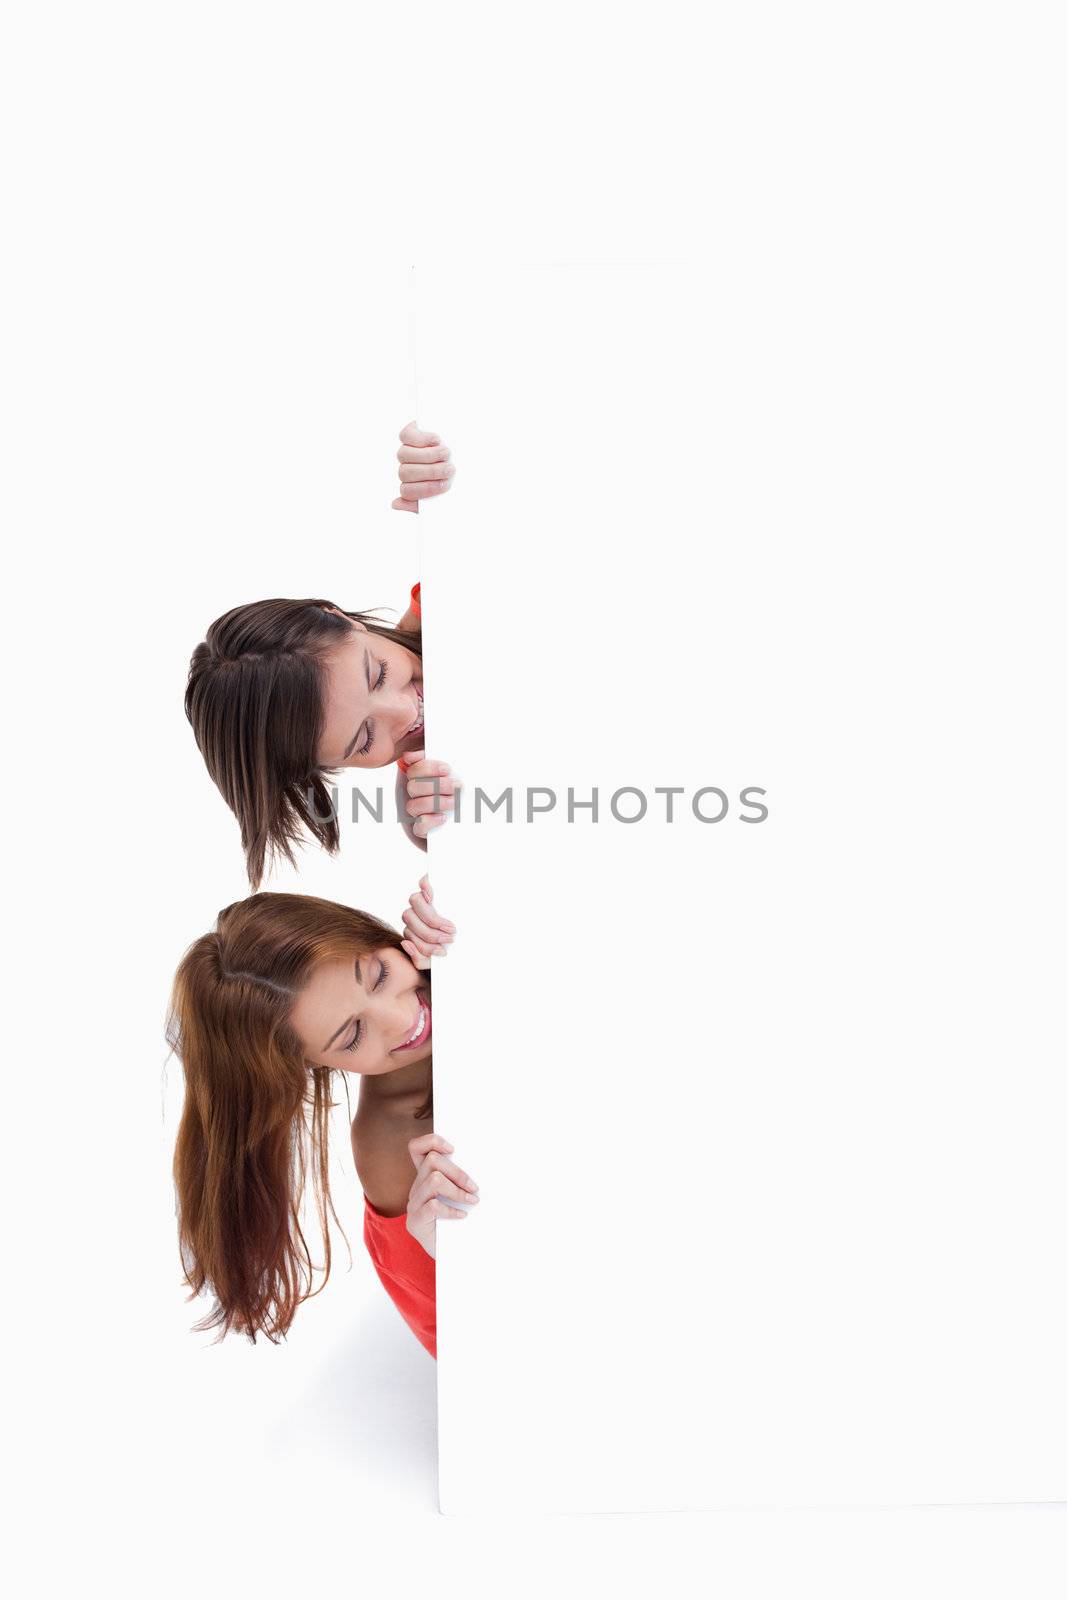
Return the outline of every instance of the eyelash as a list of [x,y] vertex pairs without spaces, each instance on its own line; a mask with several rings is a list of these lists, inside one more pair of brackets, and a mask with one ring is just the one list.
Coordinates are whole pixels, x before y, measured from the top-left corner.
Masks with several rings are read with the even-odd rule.
[[[356,1050],[361,1042],[363,1031],[362,1020],[357,1022],[353,1040],[343,1048],[348,1052]],[[372,990],[374,992],[381,988],[387,978],[388,970],[386,963],[379,958],[381,970]]]
[[[368,722],[367,734],[365,742],[356,752],[360,756],[366,755],[373,744],[374,734],[373,722]],[[378,675],[372,686],[372,692],[381,689],[387,677],[387,666],[384,660],[380,662]]]

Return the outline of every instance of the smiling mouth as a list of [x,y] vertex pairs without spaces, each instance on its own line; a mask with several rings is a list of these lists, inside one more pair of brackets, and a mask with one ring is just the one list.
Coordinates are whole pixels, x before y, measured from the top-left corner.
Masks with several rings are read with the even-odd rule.
[[430,1032],[431,1014],[429,1004],[420,999],[417,1021],[410,1035],[389,1053],[402,1053],[421,1046],[429,1036]]

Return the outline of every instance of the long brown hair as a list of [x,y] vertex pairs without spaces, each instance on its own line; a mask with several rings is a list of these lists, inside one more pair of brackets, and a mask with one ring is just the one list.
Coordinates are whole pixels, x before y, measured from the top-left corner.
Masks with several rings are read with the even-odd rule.
[[[325,1286],[331,1267],[330,1217],[337,1221],[328,1183],[328,1134],[331,1070],[308,1063],[289,1019],[295,999],[321,961],[365,955],[384,947],[400,949],[401,934],[368,914],[326,900],[298,894],[259,893],[221,911],[215,929],[188,948],[175,977],[167,1037],[183,1063],[186,1091],[174,1157],[180,1247],[185,1279],[194,1297],[209,1288],[216,1302],[197,1330],[235,1331],[276,1341],[287,1332],[299,1303]],[[316,1269],[300,1223],[301,1200],[310,1174],[323,1247],[322,1284],[312,1289]],[[416,1115],[432,1114],[432,1095]]]
[[342,611],[330,601],[271,599],[236,607],[213,622],[191,658],[184,707],[210,775],[238,819],[250,885],[258,888],[269,858],[280,855],[295,865],[293,848],[306,830],[330,853],[339,848],[339,826],[316,752],[325,722],[324,660],[327,650],[344,639],[355,621],[374,634],[394,640],[421,658],[421,634],[385,625],[368,614]]

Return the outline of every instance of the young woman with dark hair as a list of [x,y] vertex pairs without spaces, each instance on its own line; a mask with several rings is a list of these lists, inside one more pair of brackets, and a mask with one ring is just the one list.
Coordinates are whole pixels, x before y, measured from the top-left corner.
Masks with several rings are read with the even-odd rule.
[[[277,1340],[287,1333],[299,1304],[326,1284],[331,1267],[328,1133],[332,1077],[339,1071],[361,1076],[358,1108],[350,1130],[355,1163],[364,1194],[364,1238],[380,1279],[418,1339],[436,1357],[435,1222],[463,1217],[478,1198],[477,1185],[451,1158],[452,1146],[432,1131],[432,1085],[430,960],[445,953],[455,929],[434,907],[429,883],[424,877],[403,915],[406,937],[364,912],[305,895],[258,893],[223,910],[214,929],[189,947],[176,974],[168,1035],[184,1069],[186,1093],[174,1157],[180,1245],[186,1281],[194,1295],[211,1292],[215,1306],[197,1327]],[[316,1269],[300,1218],[308,1178],[322,1243],[322,1267]]]
[[[454,809],[456,783],[447,764],[423,757],[423,707],[420,585],[415,584],[408,609],[395,628],[324,599],[272,599],[239,606],[216,620],[192,655],[184,706],[208,771],[239,822],[250,884],[258,888],[270,859],[280,855],[294,864],[294,847],[308,832],[331,853],[339,847],[339,829],[325,777],[341,769],[398,765],[397,805],[408,836],[424,849],[427,834]],[[392,506],[417,511],[419,500],[448,491],[453,476],[450,453],[437,436],[411,424],[400,433],[401,493]]]

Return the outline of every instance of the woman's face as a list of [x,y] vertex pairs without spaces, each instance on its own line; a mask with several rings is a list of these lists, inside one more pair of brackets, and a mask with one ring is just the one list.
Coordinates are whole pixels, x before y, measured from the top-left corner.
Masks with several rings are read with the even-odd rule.
[[317,755],[319,766],[328,770],[357,767],[380,767],[394,762],[398,756],[423,747],[422,663],[418,656],[400,644],[366,630],[361,623],[352,623],[349,636],[330,648],[324,660],[325,721]]
[[379,1075],[431,1057],[431,996],[423,976],[400,949],[384,948],[369,955],[319,964],[298,998],[289,1018],[311,1064],[350,1071],[362,1075]]

